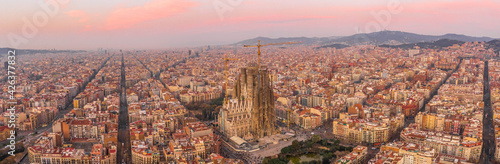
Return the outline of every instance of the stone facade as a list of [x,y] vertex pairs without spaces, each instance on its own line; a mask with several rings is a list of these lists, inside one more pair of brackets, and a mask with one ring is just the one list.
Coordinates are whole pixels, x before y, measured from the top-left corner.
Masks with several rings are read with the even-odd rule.
[[275,108],[272,84],[268,70],[264,66],[259,70],[255,64],[249,64],[249,66],[245,68],[241,68],[233,89],[234,95],[233,100],[227,101],[219,115],[219,124],[223,132],[229,136],[237,136],[245,138],[251,136],[254,138],[260,138],[274,134],[277,132],[276,125]]

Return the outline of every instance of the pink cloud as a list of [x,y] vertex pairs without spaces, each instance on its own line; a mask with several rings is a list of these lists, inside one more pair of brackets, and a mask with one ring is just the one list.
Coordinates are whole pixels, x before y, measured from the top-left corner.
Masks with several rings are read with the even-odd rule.
[[127,28],[145,21],[154,20],[168,17],[173,15],[182,13],[187,11],[188,8],[196,6],[197,5],[193,2],[182,0],[154,0],[146,3],[145,5],[136,7],[122,8],[115,9],[106,19],[105,28],[107,30]]
[[258,2],[254,1],[243,1],[243,3],[241,4],[246,5],[255,4]]
[[[368,11],[383,9],[384,6],[356,7],[352,6],[321,6],[319,7],[310,7],[276,10],[272,9],[262,9],[257,12],[253,9],[241,9],[232,13],[228,13],[223,21],[216,17],[212,17],[188,24],[184,24],[184,30],[188,30],[190,29],[211,26],[223,26],[232,25],[239,26],[242,28],[248,28],[252,26],[254,28],[264,28],[272,26],[287,26],[293,23],[300,24],[301,27],[326,21],[331,22],[340,22],[346,20],[353,20],[352,16],[357,16],[362,15],[362,12],[367,12],[364,14],[368,14]],[[244,1],[250,4],[255,3],[259,3],[261,2],[249,1]],[[355,14],[347,14],[345,13],[357,13]]]
[[83,23],[87,22],[90,18],[89,14],[84,11],[78,10],[72,10],[65,12],[66,15],[73,18],[78,19],[78,22]]

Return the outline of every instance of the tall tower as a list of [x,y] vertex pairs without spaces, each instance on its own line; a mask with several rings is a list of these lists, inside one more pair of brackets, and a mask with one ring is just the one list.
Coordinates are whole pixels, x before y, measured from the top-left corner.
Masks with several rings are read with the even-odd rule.
[[118,120],[118,133],[117,158],[117,164],[123,164],[121,163],[131,164],[132,162],[130,138],[129,115],[128,110],[128,106],[126,96],[126,87],[125,70],[123,53],[122,52],[121,74],[121,85],[120,102],[120,106]]
[[252,115],[252,119],[251,132],[254,138],[260,138],[274,134],[277,132],[276,127],[275,110],[273,90],[272,86],[272,82],[269,75],[269,71],[264,67],[258,68],[256,64],[252,63],[246,68],[240,68],[240,74],[235,84],[234,91],[235,98],[242,100],[248,100],[252,102],[252,107],[251,111]]

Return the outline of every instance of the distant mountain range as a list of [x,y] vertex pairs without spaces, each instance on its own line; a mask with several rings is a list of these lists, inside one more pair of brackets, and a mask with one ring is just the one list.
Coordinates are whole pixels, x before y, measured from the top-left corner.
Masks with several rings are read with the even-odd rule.
[[380,47],[386,47],[395,48],[408,49],[415,48],[413,47],[417,46],[424,49],[430,48],[428,49],[439,49],[447,47],[452,46],[455,44],[456,44],[460,45],[466,43],[463,41],[448,39],[442,39],[435,41],[431,41],[414,43],[395,45],[391,45],[383,44],[385,45],[380,45]]
[[272,38],[262,37],[258,37],[256,38],[250,39],[242,41],[235,43],[236,45],[253,44],[257,44],[258,40],[261,40],[261,43],[269,43],[288,42],[302,42],[302,44],[319,44],[330,41],[330,40],[335,39],[340,37],[310,37],[312,38],[306,37],[292,37]]
[[[483,41],[487,42],[487,46],[494,49],[498,53],[500,50],[500,39],[496,39],[488,37],[476,37],[457,34],[433,35],[426,35],[397,31],[379,31],[379,32],[355,34],[348,36],[315,37],[285,37],[277,38],[259,37],[241,41],[231,45],[241,45],[246,44],[251,45],[256,44],[260,39],[262,44],[284,42],[297,42],[301,41],[301,44],[311,45],[312,44],[319,46],[315,48],[322,48],[333,47],[339,49],[351,46],[371,44],[383,47],[403,48],[404,49],[413,48],[414,46],[418,46],[422,48],[440,48],[450,46],[454,44],[462,44],[466,42]],[[66,53],[87,52],[83,50],[46,50],[24,49],[16,49],[16,55],[42,53]],[[7,53],[10,48],[0,48],[0,57]]]
[[490,48],[494,49],[497,54],[499,54],[500,52],[500,39],[495,39],[497,40],[492,40],[488,42],[487,41],[488,48]]
[[337,45],[341,44],[350,46],[357,45],[367,44],[382,45],[395,45],[410,44],[414,43],[435,41],[443,39],[455,40],[465,42],[484,41],[488,42],[494,40],[494,38],[486,37],[476,37],[457,34],[448,34],[436,36],[434,35],[425,35],[405,32],[397,31],[382,31],[378,32],[357,34],[349,36],[345,36],[341,37],[337,36],[329,37],[290,37],[276,38],[276,39],[264,37],[259,37],[242,41],[235,43],[236,45],[249,44],[256,44],[259,39],[263,43],[290,42],[298,41],[302,41],[302,44],[317,44],[321,46],[330,45]]
[[328,47],[333,48],[340,49],[348,47],[350,47],[350,46],[343,44],[333,44],[329,45],[324,45],[319,47],[315,47],[318,49],[323,48],[330,48]]

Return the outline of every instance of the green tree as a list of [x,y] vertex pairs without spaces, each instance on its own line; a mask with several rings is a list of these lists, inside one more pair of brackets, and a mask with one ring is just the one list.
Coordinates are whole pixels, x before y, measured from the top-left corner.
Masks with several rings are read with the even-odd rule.
[[329,159],[333,158],[333,157],[336,155],[331,152],[329,152],[325,154],[324,153],[323,157]]
[[298,150],[296,149],[300,149],[301,145],[300,145],[299,141],[295,140],[293,142],[292,140],[292,145],[293,149]]
[[329,145],[328,140],[324,139],[326,140],[322,140],[321,143],[321,145],[326,146],[328,146]]
[[314,160],[312,161],[307,162],[310,164],[320,164],[322,162]]
[[293,162],[291,163],[298,164],[300,163],[300,158],[296,156],[292,156],[291,158],[290,156],[290,160]]
[[334,141],[335,146],[336,145],[339,145],[340,143],[340,139],[339,141],[338,139]]
[[263,159],[262,163],[265,164],[269,164],[269,157],[268,159],[267,157]]
[[217,106],[222,106],[223,104],[224,97],[220,97],[222,98],[219,98],[212,100],[212,104],[216,105]]
[[321,141],[321,136],[316,134],[317,135],[313,135],[311,139],[313,143],[317,143],[317,142]]
[[281,149],[281,154],[288,154],[293,152],[295,150],[290,146],[288,146]]
[[281,159],[275,158],[270,160],[269,159],[269,164],[286,164],[286,162],[279,160]]
[[202,116],[203,120],[207,120],[206,115],[207,117],[207,110],[203,110],[202,112]]
[[285,156],[280,156],[279,158],[280,160],[286,162],[284,163],[288,163],[290,160]]
[[328,164],[330,163],[330,159],[334,158],[335,157],[337,156],[331,152],[327,152],[329,153],[324,154],[322,159],[322,163],[324,164]]
[[305,142],[304,147],[307,148],[312,148],[313,144],[313,142],[309,140]]

